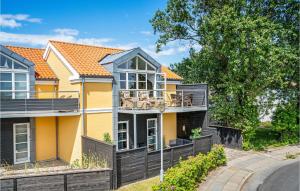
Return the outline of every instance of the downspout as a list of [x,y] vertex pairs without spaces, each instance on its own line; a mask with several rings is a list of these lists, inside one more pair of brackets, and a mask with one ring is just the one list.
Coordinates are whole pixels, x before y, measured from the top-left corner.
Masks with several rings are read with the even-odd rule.
[[85,98],[85,94],[84,91],[85,91],[84,87],[85,79],[86,78],[82,77],[82,135],[85,136],[86,136],[85,125],[85,110],[84,105],[85,107],[85,100],[84,102]]

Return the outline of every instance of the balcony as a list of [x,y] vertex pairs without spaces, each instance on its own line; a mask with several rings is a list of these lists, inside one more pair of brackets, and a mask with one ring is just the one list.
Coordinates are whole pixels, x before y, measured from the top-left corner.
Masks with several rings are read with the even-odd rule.
[[[15,99],[1,97],[0,102],[0,118],[23,117],[29,117],[50,116],[60,116],[79,115],[79,91],[65,91],[43,92],[28,92],[22,91],[25,98],[21,98]],[[16,92],[11,92],[12,98],[15,93]]]
[[159,113],[162,106],[166,113],[171,112],[179,112],[202,111],[207,110],[207,89],[194,88],[192,89],[170,90],[121,90],[119,93],[119,113]]

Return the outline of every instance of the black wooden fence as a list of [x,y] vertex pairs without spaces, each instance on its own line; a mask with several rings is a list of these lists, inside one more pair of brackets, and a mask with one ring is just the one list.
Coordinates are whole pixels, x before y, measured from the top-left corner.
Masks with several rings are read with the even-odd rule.
[[[117,172],[117,187],[143,179],[144,179],[158,175],[160,171],[160,161],[161,159],[160,150],[151,152],[148,152],[147,147],[135,149],[125,151],[121,151],[116,153]],[[210,151],[212,146],[212,135],[208,135],[200,138],[192,142],[187,144],[164,149],[164,154],[163,158],[164,162],[164,168],[165,170],[177,164],[181,159],[185,159],[190,156],[194,156],[199,153],[206,153]]]
[[202,134],[204,135],[207,134],[212,135],[213,143],[214,144],[221,144],[227,147],[232,148],[242,149],[243,139],[242,135],[242,131],[238,129],[227,127],[219,125],[210,125],[210,126],[202,130]]
[[60,173],[39,175],[18,177],[10,178],[6,178],[0,179],[0,191],[19,191],[23,190],[38,191],[46,191],[55,190],[66,191],[70,190],[75,191],[79,191],[83,190],[88,191],[106,191],[112,189],[112,170],[109,169],[105,170],[82,170],[75,172],[70,172],[66,173],[62,172]]

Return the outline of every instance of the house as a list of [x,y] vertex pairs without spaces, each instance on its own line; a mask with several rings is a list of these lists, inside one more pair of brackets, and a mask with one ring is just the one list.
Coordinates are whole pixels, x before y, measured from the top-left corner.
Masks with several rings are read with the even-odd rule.
[[207,84],[182,85],[182,78],[159,63],[140,48],[125,50],[56,41],[49,41],[45,49],[41,49],[1,45],[0,82],[1,101],[0,105],[1,129],[1,161],[11,164],[58,159],[71,163],[82,156],[82,136],[84,136],[103,141],[104,134],[109,134],[118,151],[143,147],[147,147],[149,151],[160,149],[160,128],[163,123],[163,138],[165,147],[173,143],[177,138],[188,139],[192,128],[207,127]]

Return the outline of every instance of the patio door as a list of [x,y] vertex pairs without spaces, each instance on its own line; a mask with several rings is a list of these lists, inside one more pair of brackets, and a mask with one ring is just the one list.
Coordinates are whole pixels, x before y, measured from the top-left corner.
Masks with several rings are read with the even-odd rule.
[[129,149],[129,121],[119,121],[118,124],[118,143],[117,148],[118,150],[122,150]]
[[147,119],[147,147],[149,151],[157,150],[157,118],[150,118],[152,119]]
[[30,127],[29,123],[17,123],[13,124],[13,129],[14,155],[14,164],[16,164],[28,162],[30,161],[30,131],[29,127]]

